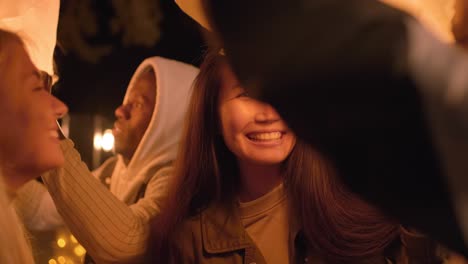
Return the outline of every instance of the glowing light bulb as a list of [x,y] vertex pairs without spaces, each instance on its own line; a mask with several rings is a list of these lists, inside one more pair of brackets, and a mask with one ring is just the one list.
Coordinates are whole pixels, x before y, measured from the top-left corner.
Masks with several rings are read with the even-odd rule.
[[102,149],[107,152],[112,150],[114,146],[114,137],[111,129],[106,129],[108,130],[105,130],[103,137],[102,135],[101,145]]
[[67,263],[66,262],[66,261],[65,257],[61,256],[60,256],[57,258],[58,262],[58,263],[63,264]]
[[93,145],[96,150],[100,150],[101,148],[102,141],[102,137],[101,133],[95,133],[93,141]]
[[66,246],[66,242],[65,239],[61,238],[60,237],[57,241],[57,245],[61,248],[64,248]]
[[80,245],[76,246],[74,249],[74,253],[78,256],[83,256],[86,252],[86,250]]

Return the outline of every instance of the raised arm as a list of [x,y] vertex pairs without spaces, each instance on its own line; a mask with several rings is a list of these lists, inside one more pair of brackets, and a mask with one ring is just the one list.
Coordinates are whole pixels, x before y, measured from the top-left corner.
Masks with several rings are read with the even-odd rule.
[[65,156],[66,162],[64,167],[53,171],[43,176],[44,181],[56,205],[66,224],[95,261],[99,263],[110,263],[131,262],[136,260],[145,252],[148,235],[148,223],[150,219],[159,213],[161,200],[165,197],[166,181],[171,167],[160,169],[157,173],[147,184],[146,195],[135,204],[128,205],[118,199],[100,182],[93,176],[87,167],[81,160],[79,153],[74,149],[72,141],[65,140],[61,143]]

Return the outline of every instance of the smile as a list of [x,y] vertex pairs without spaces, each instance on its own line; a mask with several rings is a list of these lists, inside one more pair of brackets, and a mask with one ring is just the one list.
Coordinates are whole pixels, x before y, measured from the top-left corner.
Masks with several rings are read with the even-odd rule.
[[119,134],[123,131],[122,130],[116,121],[114,124],[114,126],[112,130],[113,135],[116,136],[114,135]]
[[277,131],[275,132],[269,132],[253,133],[247,134],[247,136],[250,140],[260,142],[265,142],[270,141],[279,140],[282,138],[283,134],[282,132]]
[[57,139],[59,138],[59,135],[57,130],[55,129],[50,131],[49,130],[49,134],[52,138]]

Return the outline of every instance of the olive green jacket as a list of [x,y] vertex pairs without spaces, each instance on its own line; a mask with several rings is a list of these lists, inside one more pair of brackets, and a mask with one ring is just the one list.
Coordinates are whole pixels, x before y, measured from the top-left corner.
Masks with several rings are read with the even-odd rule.
[[[213,264],[267,264],[258,248],[245,230],[236,210],[229,210],[220,206],[211,206],[199,214],[185,221],[175,237],[175,247],[171,262],[188,264],[192,263]],[[415,234],[401,229],[400,241],[396,241],[399,246],[399,250],[393,250],[391,255],[384,254],[363,259],[352,263],[373,264],[389,264],[393,263],[404,264],[429,264],[442,263],[436,255],[435,244],[424,236]],[[290,243],[290,264],[308,263],[319,264],[330,263],[320,257],[309,250],[304,250],[305,241],[302,237],[300,230],[291,228]]]

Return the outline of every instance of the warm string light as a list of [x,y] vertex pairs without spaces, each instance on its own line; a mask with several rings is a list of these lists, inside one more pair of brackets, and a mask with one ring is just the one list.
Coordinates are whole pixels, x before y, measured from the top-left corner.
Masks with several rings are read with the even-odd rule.
[[102,140],[101,145],[102,149],[107,152],[112,150],[114,146],[114,137],[111,129],[106,129],[108,130],[105,130],[103,137],[102,135]]
[[59,238],[57,241],[57,245],[61,248],[64,248],[66,246],[66,242],[63,238]]
[[48,264],[68,264],[81,263],[83,257],[86,253],[85,248],[79,244],[76,238],[65,229],[65,232],[57,236],[56,243],[59,249],[55,253],[56,255],[51,258],[48,262]]
[[66,258],[62,256],[59,256],[57,259],[59,264],[66,264]]
[[75,247],[74,250],[75,255],[80,256],[78,257],[84,256],[84,255],[86,252],[86,250],[80,245],[79,245]]

